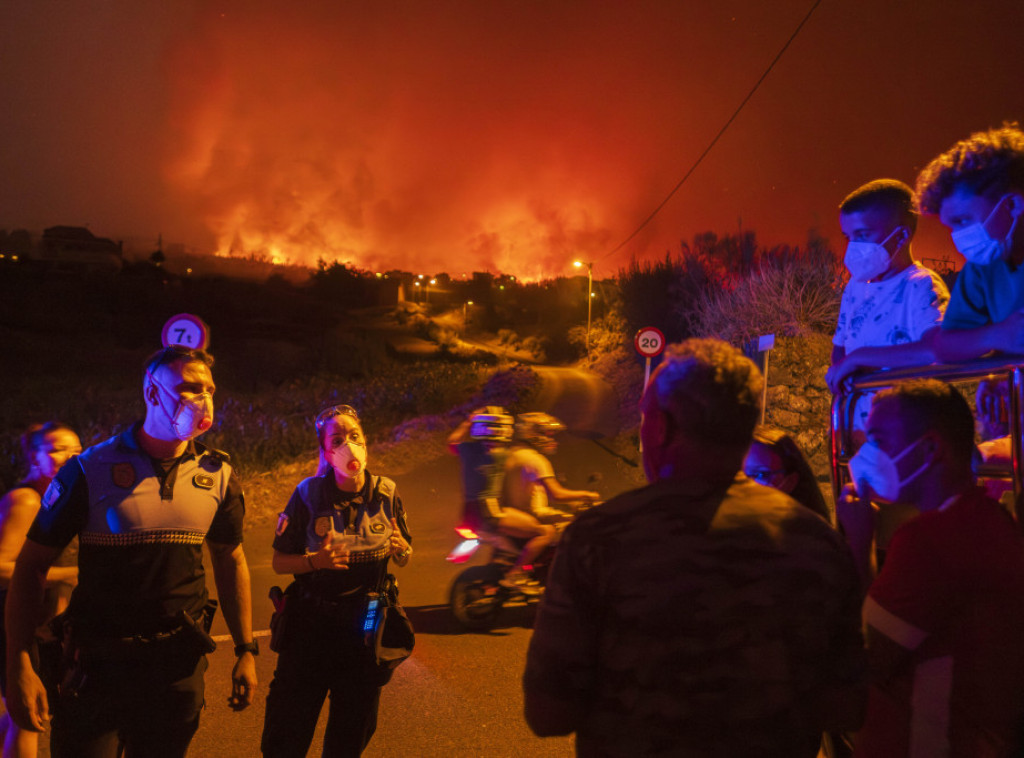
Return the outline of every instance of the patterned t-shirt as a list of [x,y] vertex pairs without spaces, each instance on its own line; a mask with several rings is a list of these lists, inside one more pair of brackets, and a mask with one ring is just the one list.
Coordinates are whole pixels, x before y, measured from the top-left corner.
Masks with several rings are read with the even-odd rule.
[[777,490],[756,484],[742,475],[724,484],[663,482],[626,493],[579,516],[563,535],[531,640],[524,679],[525,697],[559,701],[582,712],[574,727],[580,756],[717,755],[815,757],[825,722],[819,704],[860,688],[864,675],[859,582],[853,560],[841,536],[816,515]]
[[[850,281],[844,290],[833,344],[844,349],[846,355],[861,347],[880,347],[904,344],[919,341],[925,332],[941,323],[949,300],[949,292],[941,277],[933,271],[915,262],[905,270],[884,281],[872,282]],[[864,430],[870,405],[870,394],[860,398],[854,411],[853,428]]]

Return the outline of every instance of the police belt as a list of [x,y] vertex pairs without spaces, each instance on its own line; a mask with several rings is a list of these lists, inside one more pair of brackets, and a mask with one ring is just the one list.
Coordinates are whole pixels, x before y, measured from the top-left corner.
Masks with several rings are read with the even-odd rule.
[[165,652],[169,643],[187,644],[196,651],[206,654],[211,653],[216,649],[216,643],[202,625],[182,610],[176,619],[180,622],[170,629],[121,637],[87,637],[74,640],[74,645],[88,658],[107,658],[140,656],[156,651]]

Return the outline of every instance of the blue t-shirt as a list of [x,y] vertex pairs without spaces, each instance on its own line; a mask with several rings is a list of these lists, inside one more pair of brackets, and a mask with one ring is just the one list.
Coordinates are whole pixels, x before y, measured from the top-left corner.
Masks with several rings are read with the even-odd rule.
[[1024,266],[1012,266],[1003,259],[987,265],[965,264],[956,279],[942,325],[942,329],[971,329],[1002,322],[1014,312],[1024,308]]

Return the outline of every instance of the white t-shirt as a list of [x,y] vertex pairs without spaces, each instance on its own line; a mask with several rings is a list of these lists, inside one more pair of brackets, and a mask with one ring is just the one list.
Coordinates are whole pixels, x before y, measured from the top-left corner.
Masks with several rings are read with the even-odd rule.
[[548,500],[546,491],[540,482],[543,478],[554,477],[554,470],[549,460],[541,453],[531,447],[520,447],[509,452],[506,461],[501,504],[503,508],[513,508],[537,515],[548,511]]
[[949,298],[948,288],[937,273],[915,262],[905,270],[886,280],[877,282],[850,281],[844,289],[833,344],[844,348],[847,354],[860,347],[874,347],[896,345],[918,341],[927,330],[940,324]]
[[[880,347],[918,342],[927,330],[940,324],[949,300],[948,288],[937,273],[915,262],[903,271],[888,279],[877,282],[850,281],[843,292],[837,326],[833,340],[834,345],[844,348],[846,356],[859,347]],[[871,399],[869,394],[859,398],[854,414],[854,429],[864,429]]]

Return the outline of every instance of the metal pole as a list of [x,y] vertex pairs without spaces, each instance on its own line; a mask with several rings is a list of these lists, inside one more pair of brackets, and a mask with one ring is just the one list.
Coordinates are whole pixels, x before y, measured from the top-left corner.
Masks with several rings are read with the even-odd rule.
[[586,338],[586,351],[589,356],[589,341],[591,326],[592,292],[592,262],[588,262],[588,312]]

